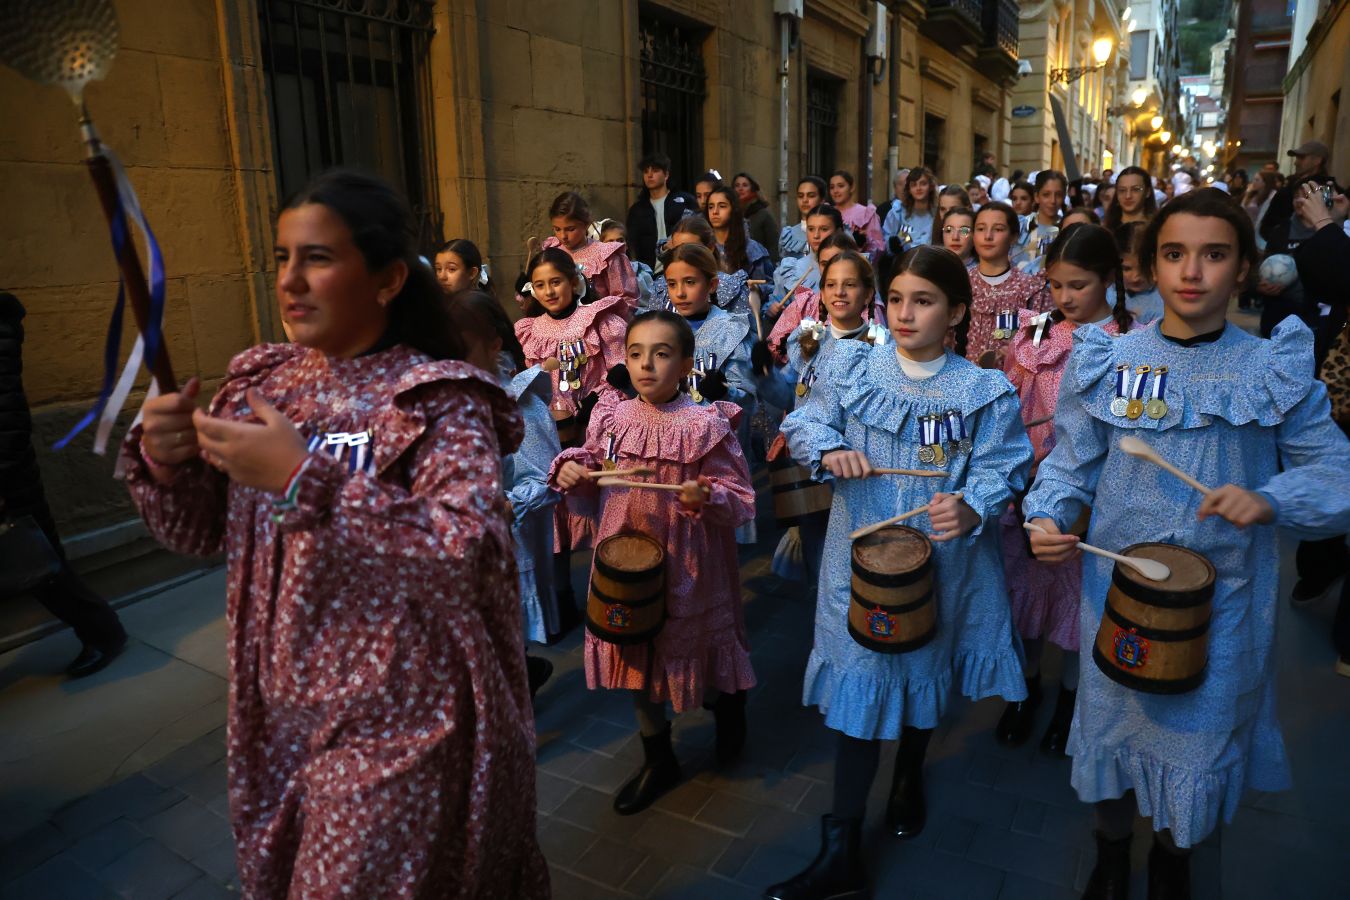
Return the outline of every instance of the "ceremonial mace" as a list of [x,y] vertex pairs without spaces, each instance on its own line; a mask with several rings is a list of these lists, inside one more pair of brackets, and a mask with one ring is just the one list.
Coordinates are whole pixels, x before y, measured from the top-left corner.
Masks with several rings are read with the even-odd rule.
[[[63,86],[79,111],[80,132],[87,149],[85,162],[109,226],[124,287],[148,354],[147,364],[161,393],[177,391],[177,383],[161,335],[162,293],[154,304],[128,225],[126,213],[129,204],[156,256],[153,237],[145,226],[129,182],[115,170],[109,152],[99,139],[82,95],[88,82],[105,78],[116,55],[119,33],[116,15],[110,0],[0,0],[0,61],[34,83]],[[120,310],[114,312],[115,327],[120,325]],[[118,348],[111,346],[114,367]],[[105,373],[105,388],[109,387],[110,373]]]

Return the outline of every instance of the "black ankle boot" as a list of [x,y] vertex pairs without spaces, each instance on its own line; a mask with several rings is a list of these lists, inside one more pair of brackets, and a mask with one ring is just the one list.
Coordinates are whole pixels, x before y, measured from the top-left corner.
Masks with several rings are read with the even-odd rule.
[[995,736],[1000,743],[1012,746],[1019,746],[1025,742],[1030,735],[1041,696],[1039,675],[1026,678],[1027,696],[1026,700],[1008,703],[996,727]]
[[552,662],[546,658],[526,655],[527,679],[531,698],[535,697],[540,687],[550,679],[554,669]]
[[905,727],[902,732],[897,754],[894,774],[885,816],[885,824],[895,837],[905,839],[917,837],[922,831],[926,822],[926,802],[923,777],[923,766],[928,741],[932,731]]
[[1132,839],[1130,835],[1115,840],[1109,839],[1100,832],[1094,832],[1097,848],[1097,860],[1084,893],[1083,900],[1127,900],[1129,895],[1130,875],[1130,847]]
[[644,753],[644,763],[636,775],[620,788],[613,803],[615,811],[621,815],[633,815],[645,809],[680,780],[682,773],[671,744],[671,729],[669,724],[658,735],[641,737]]
[[1061,686],[1051,720],[1040,745],[1041,751],[1051,756],[1062,757],[1066,756],[1065,750],[1073,716],[1076,694],[1076,690],[1070,690]]
[[1179,851],[1166,848],[1155,834],[1148,861],[1148,900],[1188,900],[1191,896],[1189,862],[1190,864],[1190,850]]
[[845,819],[826,815],[822,817],[822,838],[820,850],[810,865],[791,879],[768,888],[763,895],[766,900],[838,900],[867,897],[866,875],[861,856],[861,819]]
[[746,739],[747,727],[745,711],[747,692],[743,690],[733,693],[722,692],[710,708],[714,712],[716,727],[716,753],[719,764],[728,764],[736,761],[740,756]]

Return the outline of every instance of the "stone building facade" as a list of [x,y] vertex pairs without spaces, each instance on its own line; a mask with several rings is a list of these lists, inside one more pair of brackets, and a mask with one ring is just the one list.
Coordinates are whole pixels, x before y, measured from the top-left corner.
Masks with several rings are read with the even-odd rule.
[[[801,174],[844,167],[859,176],[859,192],[889,202],[888,160],[936,163],[943,178],[968,180],[975,157],[987,149],[1006,165],[1010,150],[1009,90],[1017,65],[1016,3],[1011,0],[496,0],[193,0],[183,3],[118,0],[122,44],[108,80],[91,86],[86,99],[107,142],[123,159],[163,247],[169,277],[166,333],[176,370],[217,384],[232,354],[260,340],[283,340],[270,284],[271,226],[281,198],[335,162],[374,169],[406,189],[421,218],[423,243],[460,235],[477,241],[492,264],[502,299],[521,264],[527,236],[547,234],[546,206],[561,189],[580,189],[598,216],[622,217],[640,182],[635,161],[653,143],[672,153],[683,178],[708,167],[754,174],[774,208]],[[10,213],[0,223],[0,289],[14,291],[28,307],[25,383],[34,408],[47,487],[64,533],[77,537],[105,527],[104,545],[132,518],[107,459],[87,454],[88,439],[59,454],[44,449],[85,410],[100,381],[101,348],[118,278],[97,204],[80,162],[81,147],[69,102],[57,88],[39,88],[0,68],[0,118],[15,124],[0,140],[0,185]],[[134,392],[125,419],[141,401]]]
[[[1341,186],[1350,184],[1350,106],[1342,103],[1342,97],[1350,94],[1350,66],[1346,65],[1345,49],[1350,46],[1350,0],[1303,0],[1298,3],[1294,19],[1295,40],[1291,50],[1289,71],[1283,82],[1284,92],[1280,149],[1284,151],[1309,140],[1318,140],[1326,144],[1331,154],[1327,168]],[[1292,160],[1281,151],[1279,158],[1282,168],[1289,169]]]

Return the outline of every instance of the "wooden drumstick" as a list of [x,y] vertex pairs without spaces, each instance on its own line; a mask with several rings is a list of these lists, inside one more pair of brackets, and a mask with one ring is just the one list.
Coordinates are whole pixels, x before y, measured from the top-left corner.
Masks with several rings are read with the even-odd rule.
[[[763,342],[764,338],[762,327],[762,301],[757,291],[751,291],[748,295],[748,300],[750,308],[751,316],[754,322],[758,340]],[[749,282],[753,284],[757,282]]]
[[1212,488],[1206,486],[1190,475],[1164,459],[1155,449],[1141,439],[1131,436],[1124,436],[1119,442],[1120,449],[1131,456],[1149,461],[1169,472],[1199,492],[1207,496],[1212,492]]
[[633,481],[615,477],[602,477],[596,483],[602,487],[624,487],[628,488],[673,491],[677,492],[683,490],[683,486],[678,484],[652,483]]
[[550,357],[543,360],[540,364],[540,368],[546,372],[550,372],[558,370],[561,364],[556,357]]
[[918,470],[902,468],[875,468],[871,470],[871,475],[899,475],[921,477],[944,477],[948,474],[944,471],[924,470]]
[[748,279],[746,283],[747,285],[754,286],[763,285],[769,282],[765,279]]
[[583,477],[599,479],[604,478],[612,478],[619,479],[630,476],[649,476],[655,474],[655,470],[649,467],[640,466],[626,469],[600,470],[588,470]]
[[[1129,565],[1145,577],[1155,581],[1163,582],[1170,578],[1171,572],[1170,568],[1163,563],[1155,560],[1129,557],[1111,552],[1085,543],[1080,540],[1076,546],[1086,552]],[[1028,522],[1023,525],[1026,530],[1043,534],[1049,534],[1041,526]]]
[[[849,536],[850,540],[857,540],[889,526],[894,525],[929,511],[929,503],[891,518],[864,527],[854,531]],[[956,492],[950,495],[961,500],[964,496],[963,492]]]

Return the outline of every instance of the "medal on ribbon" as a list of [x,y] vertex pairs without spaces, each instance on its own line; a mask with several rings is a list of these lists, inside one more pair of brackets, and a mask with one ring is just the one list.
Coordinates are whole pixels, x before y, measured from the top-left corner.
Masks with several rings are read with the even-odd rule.
[[1047,312],[1036,317],[1033,321],[1034,328],[1033,341],[1033,346],[1039,347],[1046,331],[1051,321],[1051,313]]
[[798,398],[803,398],[807,396],[813,384],[817,377],[813,367],[800,377],[796,386],[795,393]]
[[602,462],[602,468],[609,470],[615,469],[617,465],[617,437],[615,433],[611,431],[606,433],[606,439],[604,455]]
[[963,413],[958,409],[951,409],[946,412],[947,426],[949,434],[949,440],[953,453],[970,453],[973,447],[973,443],[966,430]]
[[701,403],[704,399],[699,389],[699,381],[706,373],[702,357],[701,356],[696,359],[695,366],[688,377],[690,397],[697,403]]
[[1165,396],[1168,367],[1159,365],[1154,371],[1154,378],[1151,397],[1145,405],[1145,412],[1150,419],[1159,420],[1166,416],[1169,408]]
[[919,417],[921,437],[918,455],[921,462],[945,467],[947,455],[942,445],[941,437],[942,431],[942,417],[938,415],[924,415]]
[[1130,394],[1130,398],[1127,404],[1126,417],[1132,420],[1137,420],[1144,412],[1144,404],[1143,396],[1151,366],[1141,365],[1135,368],[1136,376]]
[[1110,412],[1117,417],[1124,417],[1128,409],[1127,389],[1129,366],[1125,364],[1117,364],[1116,372],[1115,398],[1110,405]]
[[1015,329],[1016,313],[1011,310],[1002,310],[997,314],[996,321],[996,326],[993,332],[993,338],[999,340],[1006,340],[1011,338]]
[[572,344],[574,358],[578,367],[586,365],[588,358],[585,352],[585,348],[584,341],[578,340]]

